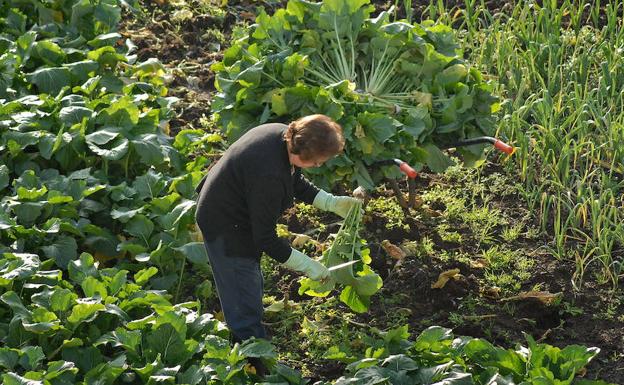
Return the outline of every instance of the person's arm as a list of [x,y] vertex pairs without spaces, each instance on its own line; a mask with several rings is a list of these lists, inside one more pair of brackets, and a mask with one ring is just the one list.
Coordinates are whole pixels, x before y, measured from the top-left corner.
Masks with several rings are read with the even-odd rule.
[[259,246],[260,250],[266,253],[271,257],[291,269],[302,272],[312,279],[316,280],[323,279],[329,276],[329,272],[325,266],[301,252],[291,247],[286,240],[278,237],[275,228],[278,220],[281,215],[281,200],[285,195],[285,187],[279,178],[264,177],[266,178],[256,178],[247,193],[247,200],[251,223],[252,233],[255,244]]
[[294,193],[296,198],[306,203],[311,204],[320,209],[326,211],[331,211],[344,218],[345,218],[351,207],[359,201],[355,198],[346,196],[336,196],[321,189],[320,189],[314,185],[304,177],[300,170],[297,170],[295,174]]
[[294,194],[295,198],[303,202],[308,204],[312,204],[314,200],[320,189],[313,184],[306,178],[304,176],[300,169],[297,169],[294,176],[295,179],[294,184]]
[[334,213],[342,217],[342,218],[346,218],[351,208],[361,202],[357,199],[352,197],[346,196],[336,196],[323,190],[319,190],[313,201],[313,206],[325,211],[329,211]]
[[206,180],[208,175],[206,175],[208,174],[204,175],[197,186],[196,185],[195,192],[198,194],[200,194],[204,184],[205,184]]

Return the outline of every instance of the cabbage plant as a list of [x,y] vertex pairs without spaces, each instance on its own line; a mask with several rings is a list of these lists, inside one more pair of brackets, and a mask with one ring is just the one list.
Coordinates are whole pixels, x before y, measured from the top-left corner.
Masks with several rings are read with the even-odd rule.
[[[299,0],[290,0],[285,9],[278,9],[272,16],[261,10],[253,27],[241,31],[224,53],[223,60],[212,65],[216,75],[215,85],[218,91],[212,107],[216,121],[232,142],[247,130],[258,124],[275,121],[287,122],[308,114],[323,113],[338,121],[343,127],[347,143],[345,153],[313,172],[317,183],[325,187],[340,181],[371,188],[384,177],[399,177],[399,172],[394,166],[377,167],[375,161],[400,157],[418,169],[425,165],[434,172],[441,172],[453,163],[441,150],[462,139],[492,134],[495,126],[494,114],[500,106],[491,92],[492,87],[477,69],[464,60],[453,30],[449,27],[432,21],[415,24],[392,20],[389,11],[370,17],[376,9],[366,0],[326,0],[316,3]],[[482,158],[484,146],[476,145],[457,149],[465,162],[472,163]]]

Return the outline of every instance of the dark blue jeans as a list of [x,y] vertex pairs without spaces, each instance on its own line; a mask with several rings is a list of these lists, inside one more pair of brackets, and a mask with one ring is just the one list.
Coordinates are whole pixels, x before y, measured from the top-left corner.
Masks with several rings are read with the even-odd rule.
[[218,237],[211,241],[204,241],[225,320],[233,335],[233,341],[239,342],[251,337],[266,338],[266,332],[262,324],[263,308],[262,300],[263,294],[263,278],[259,261],[251,258],[234,257],[226,255],[223,238]]

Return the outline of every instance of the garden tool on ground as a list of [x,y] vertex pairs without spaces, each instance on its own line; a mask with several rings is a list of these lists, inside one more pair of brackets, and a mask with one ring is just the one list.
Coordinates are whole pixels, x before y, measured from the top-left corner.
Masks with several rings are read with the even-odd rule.
[[[406,176],[408,187],[408,201],[405,200],[400,190],[397,180],[389,180],[390,185],[398,199],[399,203],[404,210],[408,210],[409,207],[415,207],[416,200],[415,187],[415,178],[419,175],[408,163],[400,159],[397,158],[393,159],[383,160],[372,163],[374,166],[387,165],[396,165]],[[515,148],[499,139],[487,136],[482,136],[463,140],[449,144],[440,146],[441,149],[447,149],[479,144],[488,143],[492,144],[496,149],[510,155],[515,151]]]

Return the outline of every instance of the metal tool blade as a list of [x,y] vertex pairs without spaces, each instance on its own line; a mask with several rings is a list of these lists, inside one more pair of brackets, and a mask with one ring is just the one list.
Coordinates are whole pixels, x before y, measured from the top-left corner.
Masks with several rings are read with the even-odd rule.
[[360,261],[356,260],[353,260],[351,261],[350,261],[336,265],[333,266],[328,268],[329,271],[334,271],[345,267],[350,266]]

